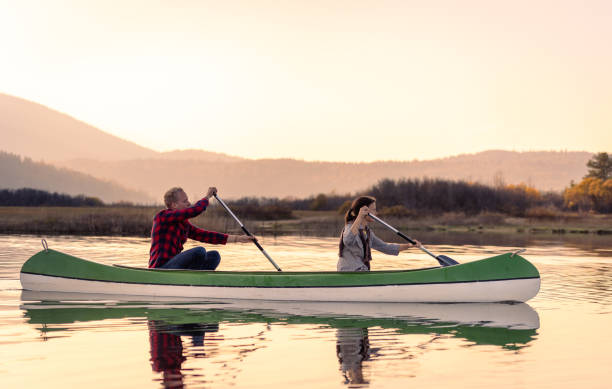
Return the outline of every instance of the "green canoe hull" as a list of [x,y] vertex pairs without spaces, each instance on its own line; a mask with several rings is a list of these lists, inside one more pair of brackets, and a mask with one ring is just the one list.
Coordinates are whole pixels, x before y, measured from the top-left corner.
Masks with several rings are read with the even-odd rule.
[[526,301],[538,293],[540,285],[539,271],[528,261],[519,255],[505,254],[454,266],[398,271],[346,272],[246,272],[175,270],[133,268],[105,265],[82,259],[49,249],[39,252],[25,262],[21,270],[21,281],[24,289],[38,291],[122,294],[144,296],[162,296],[275,300],[405,302],[475,302]]

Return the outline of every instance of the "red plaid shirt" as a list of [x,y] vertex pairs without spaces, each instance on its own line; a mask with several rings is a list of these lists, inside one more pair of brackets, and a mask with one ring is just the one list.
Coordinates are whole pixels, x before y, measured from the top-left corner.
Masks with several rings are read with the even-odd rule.
[[158,372],[164,372],[180,374],[181,366],[186,359],[183,353],[183,347],[180,335],[161,332],[156,329],[157,322],[153,321],[148,321],[149,332],[150,348],[152,367],[153,371]]
[[192,225],[187,219],[195,217],[202,213],[210,202],[204,197],[193,206],[179,210],[166,209],[161,211],[154,217],[151,235],[151,244],[149,264],[149,268],[156,268],[162,266],[171,259],[183,250],[183,245],[188,238],[207,243],[216,244],[226,244],[228,236],[227,234],[204,230]]

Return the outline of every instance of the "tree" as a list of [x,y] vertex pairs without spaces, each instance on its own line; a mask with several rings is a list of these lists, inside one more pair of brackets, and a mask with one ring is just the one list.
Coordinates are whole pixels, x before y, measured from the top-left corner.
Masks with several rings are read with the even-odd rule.
[[601,152],[594,155],[592,159],[587,162],[587,167],[589,168],[588,173],[585,177],[591,177],[598,178],[604,181],[612,177],[612,160],[607,152]]
[[570,209],[576,209],[582,211],[587,211],[592,210],[603,213],[607,213],[612,212],[612,179],[604,180],[593,177],[586,177],[578,184],[566,189],[564,196],[565,206]]
[[564,193],[564,203],[565,207],[571,210],[586,211],[591,210],[593,205],[591,197],[589,195],[589,186],[592,181],[597,179],[591,178],[584,178],[579,184],[575,184],[566,189]]
[[310,206],[311,210],[322,210],[326,209],[327,204],[328,200],[326,195],[324,194],[320,194],[316,196],[316,197],[312,202]]

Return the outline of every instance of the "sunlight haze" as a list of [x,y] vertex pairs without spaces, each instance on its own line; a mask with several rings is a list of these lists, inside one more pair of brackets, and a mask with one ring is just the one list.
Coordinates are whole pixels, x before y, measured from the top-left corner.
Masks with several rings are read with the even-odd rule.
[[31,100],[67,114],[117,136],[159,151],[196,148],[250,158],[292,158],[308,160],[352,161],[430,159],[491,149],[523,151],[548,150],[609,151],[612,147],[612,3],[607,1],[526,1],[504,2],[478,1],[162,1],[0,1],[0,92]]

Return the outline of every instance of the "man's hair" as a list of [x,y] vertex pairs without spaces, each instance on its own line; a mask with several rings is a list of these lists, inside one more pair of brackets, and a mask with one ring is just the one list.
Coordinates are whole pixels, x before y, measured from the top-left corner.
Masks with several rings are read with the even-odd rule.
[[166,191],[166,192],[164,196],[164,201],[165,205],[169,208],[171,207],[172,203],[176,202],[177,198],[177,194],[180,192],[184,192],[184,190],[180,187],[173,187]]

